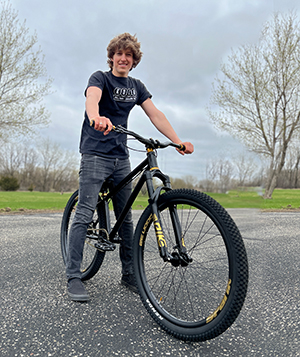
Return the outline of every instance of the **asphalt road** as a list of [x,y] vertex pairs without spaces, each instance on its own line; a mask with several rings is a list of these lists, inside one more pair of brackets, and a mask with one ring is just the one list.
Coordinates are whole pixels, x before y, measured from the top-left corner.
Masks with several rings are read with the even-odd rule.
[[177,340],[160,329],[145,310],[138,296],[132,293],[120,285],[121,274],[118,252],[108,253],[101,269],[86,285],[92,299],[88,304],[70,302],[67,296],[63,262],[61,258],[59,241],[61,214],[11,215],[0,216],[0,356],[91,356],[223,356],[300,356],[300,321],[299,317],[300,303],[300,213],[295,212],[279,213],[260,213],[258,210],[228,210],[239,227],[245,242],[250,266],[250,279],[248,293],[245,304],[238,318],[231,328],[215,339],[200,343],[188,343]]

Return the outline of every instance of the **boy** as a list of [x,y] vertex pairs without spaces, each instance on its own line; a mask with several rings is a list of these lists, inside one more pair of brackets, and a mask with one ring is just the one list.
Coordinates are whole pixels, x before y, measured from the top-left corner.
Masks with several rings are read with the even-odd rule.
[[[129,76],[129,72],[138,65],[142,56],[140,49],[140,44],[135,36],[125,33],[113,38],[107,47],[108,63],[111,70],[107,72],[97,71],[90,78],[85,92],[86,100],[86,111],[81,133],[80,148],[81,157],[79,188],[79,199],[74,219],[70,231],[66,273],[68,281],[67,287],[69,297],[75,301],[89,301],[89,296],[81,280],[80,267],[87,228],[92,219],[97,202],[99,192],[104,181],[107,177],[112,177],[116,186],[130,171],[130,165],[128,151],[125,145],[126,141],[126,135],[112,131],[112,125],[120,125],[127,127],[128,114],[135,104],[140,105],[157,129],[169,139],[174,142],[184,144],[186,148],[185,153],[189,154],[193,152],[193,145],[188,142],[182,143],[163,113],[157,109],[151,100],[151,95],[142,82]],[[121,283],[136,293],[137,289],[134,283],[132,259],[132,250],[133,228],[132,216],[130,211],[120,229],[119,234],[122,239],[120,247],[120,257],[122,265],[122,276]],[[116,218],[120,214],[131,192],[130,185],[122,190],[113,202]],[[94,122],[94,128],[90,126],[91,122]]]

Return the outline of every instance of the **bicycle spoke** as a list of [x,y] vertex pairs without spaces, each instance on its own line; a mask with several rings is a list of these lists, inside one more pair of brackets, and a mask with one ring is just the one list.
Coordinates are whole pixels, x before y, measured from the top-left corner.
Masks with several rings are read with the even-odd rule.
[[[104,258],[105,253],[100,252],[96,249],[94,245],[98,240],[98,235],[102,227],[105,227],[105,215],[102,211],[101,227],[99,225],[98,208],[94,214],[93,220],[87,229],[87,234],[85,242],[83,249],[83,254],[81,266],[82,280],[87,280],[94,276],[99,269],[101,265]],[[75,192],[70,198],[65,209],[62,222],[61,237],[61,245],[64,261],[66,264],[67,257],[67,253],[69,242],[69,237],[70,231],[75,214],[78,201],[78,192]]]
[[[176,204],[176,208],[182,231],[182,234],[188,254],[193,258],[193,262],[186,267],[174,267],[169,263],[164,263],[157,253],[157,245],[155,233],[152,225],[147,234],[147,238],[144,249],[144,255],[145,271],[149,287],[162,308],[183,321],[199,321],[211,314],[221,301],[225,291],[228,279],[228,261],[226,249],[220,233],[210,218],[190,205],[189,206]],[[169,253],[172,253],[177,245],[175,238],[171,217],[171,212],[167,206],[160,214],[163,230]]]

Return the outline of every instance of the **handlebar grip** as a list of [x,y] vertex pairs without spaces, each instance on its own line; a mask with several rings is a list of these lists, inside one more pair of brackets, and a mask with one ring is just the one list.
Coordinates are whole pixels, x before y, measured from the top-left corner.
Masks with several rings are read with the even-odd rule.
[[[94,119],[91,119],[90,122],[90,126],[94,128],[95,127],[95,123]],[[107,124],[105,130],[107,130],[108,126]],[[116,126],[113,126],[113,130],[115,127]]]

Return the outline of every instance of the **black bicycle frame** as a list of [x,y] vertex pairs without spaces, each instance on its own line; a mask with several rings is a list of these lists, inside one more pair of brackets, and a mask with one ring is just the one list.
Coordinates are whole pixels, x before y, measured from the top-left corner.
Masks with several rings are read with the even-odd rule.
[[[101,199],[98,203],[98,205],[104,204],[107,220],[107,224],[109,236],[109,240],[113,242],[129,210],[133,204],[145,182],[146,184],[149,197],[148,201],[152,209],[152,217],[156,234],[159,251],[162,258],[166,261],[170,261],[171,257],[167,249],[167,245],[165,240],[157,204],[160,194],[162,190],[171,190],[171,186],[169,177],[161,172],[158,166],[155,153],[152,148],[147,148],[147,158],[143,161],[133,170],[116,186],[108,183],[106,189],[102,192]],[[140,178],[115,224],[111,230],[110,226],[109,213],[109,206],[108,201],[118,192],[133,180],[139,173],[143,173]],[[175,233],[175,236],[179,251],[184,253],[186,251],[182,241],[181,229],[176,209],[175,207],[170,209],[171,217]],[[163,185],[154,190],[153,181],[154,176],[158,178],[162,181]]]

